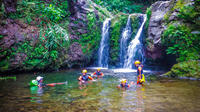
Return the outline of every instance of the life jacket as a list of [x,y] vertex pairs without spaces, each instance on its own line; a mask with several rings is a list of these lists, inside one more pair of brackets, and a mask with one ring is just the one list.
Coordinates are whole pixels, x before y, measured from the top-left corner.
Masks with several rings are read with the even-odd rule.
[[141,76],[141,80],[139,82],[139,77],[138,75],[137,84],[141,84],[145,82],[145,77],[143,73]]
[[82,80],[87,81],[88,81],[89,77],[87,74],[86,75],[82,75]]
[[139,75],[139,69],[138,68],[141,67],[142,68],[141,73],[142,75],[143,73],[143,69],[142,65],[140,65],[137,67],[137,75]]
[[128,83],[125,83],[125,85],[121,84],[119,85],[122,87],[128,88],[129,87]]
[[100,71],[96,71],[96,75],[99,76],[101,75],[101,72]]

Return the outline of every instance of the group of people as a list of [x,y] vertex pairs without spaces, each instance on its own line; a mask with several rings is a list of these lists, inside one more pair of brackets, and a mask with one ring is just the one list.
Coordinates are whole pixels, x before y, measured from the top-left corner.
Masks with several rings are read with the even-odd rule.
[[[136,60],[134,63],[137,69],[137,84],[139,84],[143,86],[143,84],[145,81],[145,77],[143,73],[143,66],[139,60]],[[128,84],[126,79],[121,79],[120,81],[120,85],[116,86],[119,88],[128,88],[132,85],[134,85],[134,82],[132,82],[129,84]]]
[[[100,70],[102,69],[98,68],[96,72],[95,72],[90,76],[91,75],[87,74],[87,70],[85,68],[82,72],[82,75],[78,78],[79,82],[79,84],[83,84],[87,82],[88,82],[89,78],[90,80],[94,80],[94,77],[99,79],[100,78],[104,76],[104,75]],[[134,63],[137,69],[137,84],[139,84],[143,86],[143,84],[145,81],[145,77],[143,73],[143,66],[139,60],[136,60]],[[120,81],[120,85],[116,86],[119,88],[127,88],[131,86],[132,85],[134,85],[134,82],[132,82],[129,84],[128,84],[126,79],[121,79]]]
[[[87,74],[87,70],[86,69],[82,70],[82,74],[78,79],[80,85],[86,84],[89,80],[95,80],[96,78],[99,79],[103,77],[104,75],[101,71],[101,70],[99,67],[96,72],[95,72],[91,75]],[[143,87],[143,83],[145,82],[145,77],[143,73],[143,66],[140,61],[136,60],[134,63],[137,69],[137,84],[141,84]],[[39,87],[52,86],[56,85],[57,84],[63,84],[65,83],[60,83],[44,84],[43,81],[43,77],[39,76],[35,79],[37,80],[32,80],[30,84],[30,85],[34,85]],[[120,81],[120,85],[116,86],[119,88],[128,88],[135,83],[133,82],[132,82],[129,84],[128,84],[126,79],[121,79]]]

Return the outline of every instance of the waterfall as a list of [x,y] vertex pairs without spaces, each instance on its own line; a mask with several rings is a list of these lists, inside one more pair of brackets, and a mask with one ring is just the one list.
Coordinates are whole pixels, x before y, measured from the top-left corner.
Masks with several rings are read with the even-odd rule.
[[130,43],[128,47],[127,55],[127,59],[126,57],[123,68],[128,68],[132,69],[133,67],[134,61],[140,59],[138,60],[142,60],[143,56],[142,51],[142,45],[139,39],[140,38],[142,33],[143,27],[146,21],[146,15],[142,15],[143,17],[143,21],[135,37]]
[[122,36],[120,42],[120,65],[123,66],[125,58],[126,52],[127,54],[128,40],[130,39],[132,31],[131,26],[131,15],[129,15],[126,25],[126,26],[122,31]]
[[109,36],[110,20],[112,19],[108,18],[103,22],[102,32],[101,36],[102,35],[100,46],[98,53],[98,66],[101,67],[108,67],[108,63],[109,51]]

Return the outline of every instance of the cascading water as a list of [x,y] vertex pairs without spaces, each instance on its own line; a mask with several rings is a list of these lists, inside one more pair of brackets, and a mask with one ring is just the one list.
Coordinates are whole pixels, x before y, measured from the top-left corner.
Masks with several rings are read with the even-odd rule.
[[132,15],[129,15],[126,26],[123,30],[122,35],[120,42],[120,62],[121,66],[123,66],[126,54],[127,54],[128,40],[130,39],[132,31],[131,26],[131,18],[130,20],[131,16]]
[[140,38],[142,33],[143,27],[146,21],[146,15],[142,15],[143,19],[143,21],[135,37],[130,43],[128,47],[127,55],[127,59],[126,57],[123,68],[128,68],[132,69],[133,68],[133,64],[135,60],[140,59],[138,60],[143,60],[142,45],[139,39]]
[[108,67],[108,63],[109,51],[109,36],[110,20],[112,19],[108,18],[103,22],[102,32],[102,36],[100,46],[98,53],[98,66],[101,67]]

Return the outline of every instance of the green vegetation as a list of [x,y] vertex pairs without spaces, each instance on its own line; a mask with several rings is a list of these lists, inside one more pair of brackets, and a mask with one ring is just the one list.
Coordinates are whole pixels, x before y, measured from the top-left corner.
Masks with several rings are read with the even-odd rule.
[[[88,26],[87,28],[89,32],[85,33],[87,34],[79,35],[81,36],[81,40],[80,38],[79,42],[82,46],[82,50],[84,54],[86,54],[88,59],[91,59],[93,55],[94,52],[98,52],[96,51],[98,50],[101,39],[101,33],[100,22],[104,21],[102,20],[100,20],[98,21],[94,13],[88,13],[87,17],[88,21],[87,26]],[[93,59],[97,58],[98,57],[93,57]],[[95,56],[97,56],[96,54]]]
[[120,43],[120,39],[123,26],[124,28],[125,26],[127,21],[128,15],[118,15],[118,16],[112,19],[111,22],[110,33],[111,31],[110,36],[110,59],[109,64],[111,65],[115,65],[118,61],[119,63],[119,57]]
[[40,22],[38,23],[44,25],[50,22],[56,22],[60,21],[65,17],[69,16],[70,13],[69,12],[67,9],[68,9],[68,2],[66,1],[52,0],[51,2],[47,2],[39,0],[21,0],[17,2],[17,12],[15,13],[6,14],[4,15],[10,17],[8,18],[17,19],[21,19],[25,22],[29,24],[32,22],[33,23],[38,24],[34,22]]
[[15,46],[19,49],[12,49],[10,53],[11,57],[13,57],[17,56],[21,54],[25,54],[27,56],[23,57],[25,58],[22,64],[25,70],[39,69],[50,68],[52,69],[59,68],[59,67],[62,63],[62,61],[59,61],[64,59],[67,57],[60,57],[60,54],[61,56],[63,52],[67,50],[69,44],[67,39],[68,37],[68,36],[65,30],[58,25],[50,25],[50,23],[45,31],[41,30],[41,33],[38,39],[36,44],[32,44],[34,43],[34,40],[28,41],[26,41],[22,44],[18,44]]
[[167,48],[167,54],[174,54],[178,56],[177,61],[182,62],[182,61],[186,61],[192,59],[196,60],[200,59],[199,55],[200,47],[200,41],[199,34],[192,34],[190,29],[187,27],[183,25],[173,26],[175,25],[171,25],[164,31],[162,41],[164,46],[165,45]]
[[[25,39],[24,41],[17,43],[14,44],[11,48],[6,50],[2,53],[1,52],[1,56],[5,56],[7,57],[0,61],[0,63],[1,71],[5,71],[9,69],[11,67],[11,68],[15,68],[19,70],[28,70],[41,69],[39,70],[48,69],[56,69],[60,67],[66,59],[67,58],[66,53],[70,44],[69,41],[68,33],[66,29],[67,28],[67,24],[69,23],[67,18],[70,14],[67,9],[68,7],[68,2],[66,1],[62,1],[54,0],[50,2],[46,2],[38,0],[21,0],[17,2],[18,8],[17,6],[17,11],[18,12],[14,13],[5,14],[4,17],[5,18],[17,19],[33,26],[28,27],[28,30],[31,30],[36,33],[39,33],[39,36],[31,39],[28,36],[29,34],[22,32]],[[10,66],[12,62],[12,60],[15,60],[16,65],[17,66],[13,67]],[[33,27],[39,29],[39,31],[34,31],[34,30],[30,28]],[[0,38],[3,38],[2,34],[1,36],[0,34]],[[16,60],[21,60],[19,61]]]
[[188,5],[190,6],[185,6],[181,7],[180,11],[178,15],[179,18],[183,20],[184,20],[184,22],[190,23],[198,27],[199,29],[200,27],[199,28],[200,24],[200,6],[195,6],[197,5],[192,6]]
[[152,13],[151,8],[150,6],[149,9],[148,7],[146,11],[147,19],[147,20],[145,24],[145,28],[148,29],[150,18]]
[[[163,34],[162,41],[163,45],[167,47],[167,54],[174,54],[178,57],[177,60],[178,61],[180,62],[190,60],[197,60],[200,58],[199,54],[200,46],[200,40],[199,38],[200,34],[198,33],[192,33],[192,31],[195,31],[199,29],[199,25],[200,21],[198,18],[200,13],[200,11],[195,9],[200,9],[200,6],[197,5],[198,0],[194,2],[194,5],[184,5],[188,2],[184,0],[179,0],[172,9],[174,10],[178,8],[180,10],[177,16],[181,20],[185,22],[183,23],[178,23],[171,21],[170,24],[168,20],[168,26],[166,30],[165,30]],[[170,16],[170,12],[168,16]]]
[[97,4],[107,8],[107,10],[108,10],[115,13],[121,12],[126,13],[138,13],[142,12],[141,8],[143,7],[142,5],[138,5],[134,4],[134,3],[133,1],[125,0],[92,0]]
[[[174,3],[174,7],[165,15],[165,20],[167,24],[167,29],[163,32],[162,39],[162,44],[167,48],[166,50],[167,54],[172,54],[177,56],[177,58],[178,64],[176,64],[172,67],[171,71],[166,74],[167,75],[171,76],[186,77],[194,77],[199,78],[199,65],[200,53],[199,55],[200,47],[200,34],[199,29],[200,29],[199,25],[200,21],[199,17],[200,15],[200,8],[199,4],[200,0],[196,0],[192,3],[189,3],[192,1],[182,0],[178,0],[177,2],[173,1],[170,3]],[[169,18],[171,15],[175,10],[179,10],[179,14],[178,12],[177,17],[175,20],[169,21]]]
[[164,75],[167,75],[173,77],[189,77],[200,78],[200,62],[195,60],[190,60],[188,61],[181,62],[177,64],[176,64],[172,67],[171,71],[170,71]]

